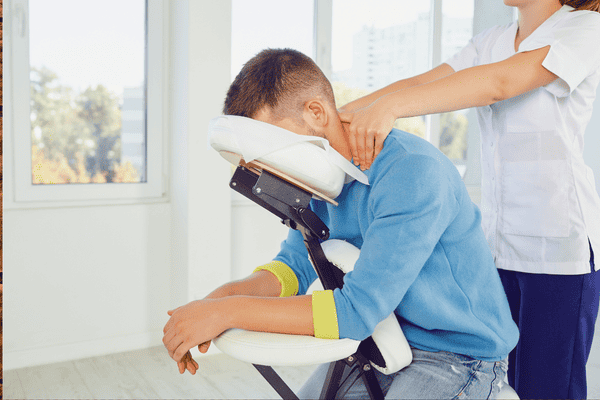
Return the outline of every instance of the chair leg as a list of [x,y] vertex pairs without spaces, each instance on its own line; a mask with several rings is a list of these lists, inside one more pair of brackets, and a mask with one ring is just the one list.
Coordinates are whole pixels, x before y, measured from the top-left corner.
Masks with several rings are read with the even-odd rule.
[[335,399],[338,391],[340,382],[346,365],[344,360],[338,360],[338,361],[330,363],[323,388],[319,399]]
[[369,361],[359,353],[355,353],[353,356],[330,364],[326,377],[324,386],[319,399],[326,400],[335,399],[340,386],[340,382],[344,372],[346,365],[351,366],[357,363],[357,367],[361,369],[360,375],[364,383],[371,400],[384,400],[384,396],[380,386]]
[[287,400],[300,400],[293,392],[289,387],[273,369],[272,367],[263,365],[253,364],[258,371],[281,397],[282,399]]
[[[380,386],[368,360],[363,356],[359,354],[349,357],[349,358],[330,363],[323,388],[319,398],[325,400],[335,399],[337,394],[346,365],[352,365],[358,362],[358,367],[362,370],[361,375],[368,393],[371,400],[384,400],[384,396]],[[273,369],[273,367],[256,364],[252,364],[278,394],[283,400],[300,400],[297,396]]]
[[[364,370],[363,368],[362,378],[364,382],[369,395],[372,400],[384,400],[384,396],[378,381],[372,369]],[[369,367],[371,365],[365,365]]]

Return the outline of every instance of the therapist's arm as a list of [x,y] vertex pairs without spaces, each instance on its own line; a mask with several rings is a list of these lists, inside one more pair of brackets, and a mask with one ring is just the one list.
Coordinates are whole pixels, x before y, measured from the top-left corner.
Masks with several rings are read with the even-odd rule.
[[383,147],[383,143],[393,126],[395,119],[401,118],[453,111],[473,107],[489,105],[499,101],[511,98],[553,82],[558,77],[543,67],[542,63],[549,51],[550,45],[540,49],[517,54],[503,61],[465,69],[427,83],[391,92],[380,97],[372,104],[353,113],[340,113],[340,119],[350,125],[346,127],[349,135],[349,140],[353,155],[363,167],[370,167],[373,158],[377,156]]
[[455,72],[448,64],[441,64],[441,65],[422,74],[395,82],[370,94],[348,103],[339,109],[340,112],[354,112],[360,109],[368,106],[381,97],[391,93],[411,87],[424,84],[444,77]]

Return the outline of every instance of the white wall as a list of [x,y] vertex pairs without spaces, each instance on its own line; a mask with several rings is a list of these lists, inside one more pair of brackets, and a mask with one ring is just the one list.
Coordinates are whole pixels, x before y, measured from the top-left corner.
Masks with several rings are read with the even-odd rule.
[[167,245],[170,234],[170,204],[141,205],[4,211],[4,310],[3,317],[4,339],[4,369],[10,369],[145,347],[160,343],[169,293],[168,287],[170,254]]
[[[230,167],[215,151],[209,148],[207,132],[209,121],[216,116],[221,115],[223,99],[230,84],[231,56],[231,0],[190,0],[188,8],[189,33],[188,54],[188,150],[188,205],[189,281],[190,299],[204,297],[217,286],[229,280],[231,267],[230,224],[231,209],[229,185]],[[179,108],[178,101],[175,97],[173,103],[174,108]],[[175,7],[181,7],[178,1]],[[173,135],[180,134],[174,131]]]

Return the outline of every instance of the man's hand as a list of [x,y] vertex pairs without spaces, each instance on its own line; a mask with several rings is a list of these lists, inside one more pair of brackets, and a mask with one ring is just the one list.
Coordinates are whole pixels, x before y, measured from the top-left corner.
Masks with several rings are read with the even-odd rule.
[[353,159],[355,164],[360,165],[362,170],[369,169],[373,161],[382,150],[385,139],[393,127],[396,118],[392,113],[388,104],[386,104],[386,95],[379,99],[367,107],[350,112],[340,112],[339,116],[347,133]]
[[227,329],[225,318],[226,313],[222,312],[223,303],[222,299],[205,299],[191,302],[186,305],[167,312],[171,317],[165,326],[163,331],[164,333],[163,342],[168,351],[170,356],[177,362],[181,373],[187,369],[194,374],[198,367],[188,350],[197,345],[202,353],[208,351],[209,341]]
[[192,357],[190,352],[188,351],[179,362],[177,362],[180,374],[184,373],[186,369],[193,375],[195,374],[199,367],[197,363]]

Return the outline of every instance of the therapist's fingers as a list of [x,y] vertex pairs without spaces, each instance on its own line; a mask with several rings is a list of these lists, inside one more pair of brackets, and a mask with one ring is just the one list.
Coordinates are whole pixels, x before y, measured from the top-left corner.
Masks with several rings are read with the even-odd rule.
[[351,123],[353,118],[354,113],[352,112],[343,112],[340,108],[340,112],[338,112],[338,115],[342,123]]
[[374,152],[373,159],[373,160],[377,157],[383,148],[385,139],[388,136],[380,133],[375,136]]
[[363,170],[364,170],[366,163],[365,155],[366,153],[366,144],[367,136],[368,135],[357,132],[355,136],[356,143],[356,147],[358,158],[358,163]]
[[357,145],[357,140],[356,135],[352,132],[350,124],[344,123],[342,125],[346,133],[351,152],[351,156],[353,161],[355,165],[359,165],[359,159]]
[[364,170],[370,168],[374,158],[374,152],[376,135],[372,131],[366,134],[365,145],[364,164],[361,164]]
[[351,154],[353,161],[355,165],[359,165],[359,156],[356,137],[356,131],[351,124],[353,120],[354,114],[353,112],[338,112],[339,117],[346,134],[350,146]]

